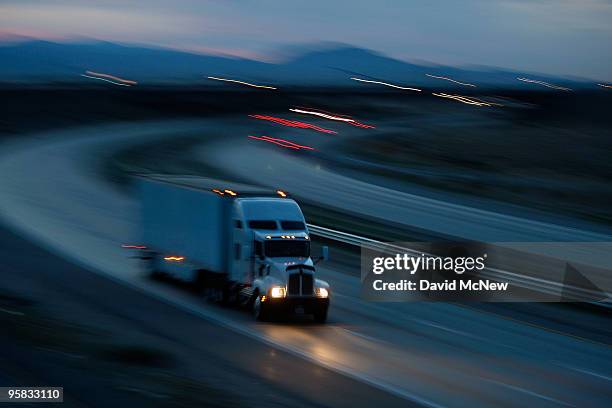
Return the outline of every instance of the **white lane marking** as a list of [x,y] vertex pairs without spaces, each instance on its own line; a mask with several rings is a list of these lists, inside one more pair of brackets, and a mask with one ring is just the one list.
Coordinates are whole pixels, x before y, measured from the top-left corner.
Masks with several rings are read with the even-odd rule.
[[361,338],[368,341],[375,343],[389,344],[389,342],[382,339],[371,336],[361,333],[342,327],[338,327],[338,329],[340,329],[346,332],[350,335]]
[[574,405],[565,402],[551,397],[546,396],[524,388],[516,386],[506,383],[490,379],[482,377],[480,377],[484,380],[515,391],[539,398],[565,406],[569,406],[573,407]]
[[25,314],[21,312],[17,311],[15,311],[3,308],[0,308],[0,311],[9,314],[19,316],[24,316]]
[[[488,339],[473,334],[458,330],[447,327],[439,324],[426,321],[418,318],[406,316],[405,315],[400,318],[406,321],[412,322],[428,326],[438,329],[446,331],[463,336],[480,340],[485,341]],[[375,304],[367,304],[368,308],[376,310],[381,313],[382,316],[384,316],[390,312],[390,310]],[[346,301],[359,304],[359,300],[356,300],[349,296],[342,294],[336,291],[334,295],[336,297],[344,298]]]
[[612,381],[612,377],[589,370],[569,365],[566,364],[558,361],[556,361],[552,362],[564,368],[568,369],[585,374],[589,375],[608,381]]

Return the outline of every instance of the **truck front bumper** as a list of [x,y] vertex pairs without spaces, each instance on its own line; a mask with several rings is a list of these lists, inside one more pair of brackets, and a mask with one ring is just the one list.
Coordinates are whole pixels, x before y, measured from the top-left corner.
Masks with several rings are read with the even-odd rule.
[[271,309],[281,313],[300,315],[310,314],[314,314],[317,312],[327,310],[329,306],[329,298],[307,297],[284,297],[286,298],[274,299],[269,299],[267,306]]

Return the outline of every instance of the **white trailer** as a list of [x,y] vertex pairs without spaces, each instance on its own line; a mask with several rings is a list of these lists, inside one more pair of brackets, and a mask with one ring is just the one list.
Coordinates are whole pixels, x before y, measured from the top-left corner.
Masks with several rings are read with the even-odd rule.
[[321,256],[314,262],[310,254],[310,238],[304,217],[298,204],[283,191],[267,191],[249,186],[192,176],[148,176],[138,178],[141,201],[143,255],[151,272],[156,275],[166,275],[193,283],[198,287],[214,293],[225,301],[251,305],[257,319],[265,319],[281,313],[312,314],[317,321],[324,322],[327,316],[330,292],[329,285],[315,276],[315,263],[328,256],[328,247],[323,247]]

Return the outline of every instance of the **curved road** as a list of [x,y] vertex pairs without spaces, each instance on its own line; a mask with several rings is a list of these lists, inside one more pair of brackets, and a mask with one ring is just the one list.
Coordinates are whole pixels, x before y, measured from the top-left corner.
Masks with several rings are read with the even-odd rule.
[[[300,324],[258,324],[244,313],[205,304],[175,287],[150,281],[120,247],[121,243],[132,242],[137,228],[137,205],[132,198],[116,190],[97,173],[98,160],[119,145],[123,148],[129,143],[138,144],[181,131],[199,130],[220,137],[221,123],[163,122],[154,124],[124,125],[83,129],[51,135],[37,135],[32,141],[6,147],[0,153],[0,172],[11,176],[0,179],[0,210],[6,222],[39,242],[88,268],[190,312],[252,341],[256,341],[371,386],[390,395],[428,406],[535,406],[606,406],[611,397],[611,348],[606,345],[524,324],[492,314],[449,304],[435,303],[386,304],[362,302],[359,298],[359,278],[322,266],[320,273],[335,289],[329,325],[323,326]],[[224,132],[229,133],[231,128],[223,124]],[[220,349],[220,354],[232,352]]]

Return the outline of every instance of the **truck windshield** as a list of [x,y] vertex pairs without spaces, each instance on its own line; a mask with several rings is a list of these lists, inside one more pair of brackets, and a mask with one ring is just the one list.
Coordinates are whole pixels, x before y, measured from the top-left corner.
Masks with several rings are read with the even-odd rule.
[[273,241],[265,241],[265,254],[269,257],[308,257],[310,253],[310,241],[279,240]]
[[249,228],[253,229],[270,230],[276,230],[277,226],[276,221],[272,220],[252,220],[247,224],[249,224]]
[[281,221],[281,228],[285,230],[304,230],[305,226],[303,222],[299,221]]

